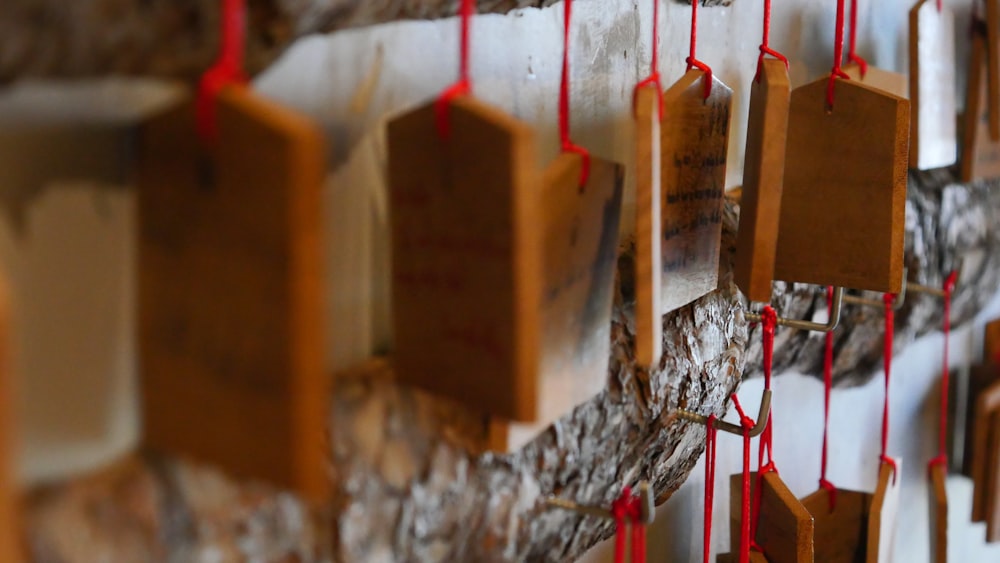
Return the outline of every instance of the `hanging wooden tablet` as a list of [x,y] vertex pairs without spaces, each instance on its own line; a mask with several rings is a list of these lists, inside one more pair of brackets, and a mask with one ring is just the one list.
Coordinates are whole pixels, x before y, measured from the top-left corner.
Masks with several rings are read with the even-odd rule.
[[929,516],[930,520],[930,553],[931,561],[938,563],[947,563],[948,504],[947,497],[946,480],[947,476],[944,466],[937,464],[930,468],[929,496],[930,504]]
[[604,389],[607,384],[613,292],[618,252],[618,238],[625,169],[618,164],[591,156],[587,185],[580,187],[582,158],[576,153],[562,153],[545,170],[543,182],[543,250],[540,358],[535,400],[534,424],[517,426],[497,420],[491,430],[492,448],[502,451],[510,451],[521,447],[558,418]]
[[836,80],[835,104],[831,112],[827,105],[827,77],[793,90],[791,98],[784,182],[774,279],[897,293],[901,291],[909,124],[909,106],[907,100],[849,80]]
[[[768,563],[810,563],[814,562],[813,542],[814,532],[812,515],[786,486],[776,472],[767,472],[760,481],[761,502],[756,533],[754,540],[762,549]],[[736,553],[740,544],[740,524],[742,501],[742,474],[735,474],[730,477],[731,500],[730,505],[730,527],[731,549]],[[757,472],[751,474],[751,484],[758,483]],[[756,494],[757,489],[752,486],[752,494]]]
[[449,110],[450,138],[442,139],[436,126],[433,102],[395,119],[388,125],[389,179],[392,209],[393,330],[395,371],[400,381],[455,399],[478,411],[520,421],[533,421],[537,416],[537,381],[542,273],[542,237],[543,219],[535,159],[534,133],[527,125],[466,95],[452,100]]
[[874,88],[901,98],[909,98],[909,90],[908,77],[902,74],[885,70],[874,66],[869,65],[862,77],[861,68],[857,63],[849,63],[843,66],[843,71],[855,82]]
[[783,60],[765,59],[761,67],[759,80],[752,81],[739,221],[734,271],[734,280],[750,301],[770,302],[779,225],[789,104],[791,91],[787,68]]
[[987,73],[987,87],[988,95],[986,105],[988,109],[988,128],[989,138],[994,141],[1000,141],[1000,0],[985,0],[986,10],[985,26],[986,30],[985,42],[986,50],[985,62],[988,66]]
[[994,458],[999,453],[994,446],[996,440],[998,416],[1000,412],[1000,382],[994,382],[977,395],[973,412],[972,477],[974,489],[973,497],[972,522],[987,521],[990,515],[990,506],[996,494],[992,477],[998,471]]
[[638,89],[635,96],[635,110],[636,238],[635,286],[636,360],[640,365],[649,366],[658,362],[662,354],[662,322],[661,289],[662,285],[660,176],[661,168],[659,97],[655,88],[644,87]]
[[196,133],[193,104],[183,104],[149,120],[142,128],[138,183],[139,249],[139,346],[145,445],[215,464],[237,477],[262,479],[295,489],[313,499],[325,499],[328,492],[326,424],[329,378],[325,372],[322,331],[321,222],[325,149],[321,134],[308,119],[239,87],[226,88],[217,99],[218,137],[211,150],[204,150]]
[[868,561],[868,526],[872,495],[860,492],[841,489],[837,490],[836,504],[833,510],[830,509],[829,494],[826,490],[821,489],[802,499],[802,503],[814,518],[814,553],[817,562],[832,563],[854,563],[858,561]]
[[13,393],[8,352],[8,305],[5,287],[0,287],[0,561],[15,563],[22,561],[18,499],[14,476],[14,430]]
[[954,164],[957,159],[957,144],[956,119],[954,15],[952,11],[935,0],[919,0],[909,13],[909,89],[911,104],[910,167],[922,170],[945,167]]
[[902,459],[896,458],[896,469],[899,473],[895,477],[892,465],[884,462],[880,464],[878,480],[868,516],[867,537],[867,551],[866,562],[871,563],[889,563],[893,561],[893,554],[900,499],[900,490],[902,481],[899,477],[903,470]]
[[985,478],[986,482],[985,497],[986,542],[992,543],[1000,541],[1000,401],[998,401],[989,418],[989,447],[987,456],[988,464],[985,470]]
[[662,314],[681,307],[716,289],[721,238],[721,216],[724,191],[732,92],[726,85],[713,76],[709,98],[704,97],[704,73],[699,70],[690,70],[664,93],[665,107],[661,130],[662,180]]
[[992,139],[989,129],[990,123],[990,110],[988,102],[986,42],[981,33],[973,33],[966,97],[965,112],[963,116],[961,178],[964,183],[991,178],[1000,177],[1000,143]]
[[984,327],[983,358],[983,363],[994,363],[1000,360],[1000,318],[986,323]]

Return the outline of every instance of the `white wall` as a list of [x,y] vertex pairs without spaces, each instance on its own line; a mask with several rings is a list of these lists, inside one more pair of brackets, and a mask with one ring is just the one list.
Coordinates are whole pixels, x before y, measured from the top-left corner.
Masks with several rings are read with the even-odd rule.
[[[125,191],[55,182],[28,205],[26,231],[16,232],[7,213],[0,216],[0,261],[13,289],[20,385],[19,408],[25,445],[20,474],[26,483],[67,475],[99,466],[134,445],[138,435],[134,402],[132,196]],[[385,202],[381,168],[385,151],[378,134],[387,116],[431,98],[456,77],[456,21],[396,23],[302,40],[256,84],[263,93],[305,111],[323,124],[334,146],[328,200],[331,368],[387,345],[385,290]],[[651,0],[577,0],[573,41],[573,127],[575,140],[600,155],[631,164],[630,102],[633,85],[648,72]],[[562,24],[562,7],[476,18],[473,31],[474,93],[538,126],[540,166],[559,150],[555,127]],[[896,361],[892,452],[906,459],[903,521],[898,561],[927,561],[924,537],[926,514],[922,469],[934,442],[928,396],[939,373],[940,337],[931,336],[911,347]],[[728,184],[740,184],[748,86],[755,67],[762,9],[760,0],[736,0],[732,8],[701,10],[699,54],[735,92],[735,104]],[[156,95],[145,86],[104,84],[86,88],[33,84],[0,93],[0,120],[90,116],[106,122],[146,110]],[[812,379],[789,373],[777,378],[775,448],[783,476],[796,493],[810,493],[817,479],[821,386]],[[835,417],[844,420],[833,435],[831,477],[842,487],[872,488],[875,472],[880,380],[862,388],[834,393]],[[820,76],[831,64],[834,0],[782,0],[775,2],[771,45],[790,56],[795,86]],[[700,558],[701,468],[663,508],[650,537],[651,561],[695,561]],[[861,0],[860,51],[873,65],[904,70],[907,0]],[[1000,551],[983,549],[981,527],[967,526],[968,483],[952,479],[952,555],[967,561],[1000,560]],[[670,2],[662,11],[662,72],[667,85],[681,76],[686,55],[690,9]],[[728,539],[726,475],[737,468],[740,441],[722,438],[720,443],[715,546],[722,549]],[[950,0],[956,12],[959,61],[967,54],[968,0]],[[966,362],[973,332],[964,331],[954,337],[954,364]],[[746,403],[755,404],[761,382],[751,380],[740,392]],[[596,550],[590,561],[611,560],[607,547]],[[42,157],[25,165],[46,166]]]

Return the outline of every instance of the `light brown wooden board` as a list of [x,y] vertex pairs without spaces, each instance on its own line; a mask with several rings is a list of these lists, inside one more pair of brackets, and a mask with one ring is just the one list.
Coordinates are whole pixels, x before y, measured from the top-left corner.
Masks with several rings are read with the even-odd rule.
[[751,301],[770,302],[779,225],[790,95],[791,91],[787,68],[781,60],[765,59],[759,79],[752,82],[739,221],[733,279]]
[[1000,141],[1000,0],[985,0],[986,8],[986,43],[987,47],[985,59],[988,65],[987,77],[988,105],[988,125],[989,138],[995,141]]
[[853,563],[866,560],[868,549],[868,535],[869,513],[873,496],[867,493],[838,489],[835,508],[831,512],[829,502],[829,493],[825,490],[821,489],[802,499],[802,503],[814,518],[814,553],[816,563]]
[[902,74],[885,70],[874,66],[869,65],[864,76],[862,78],[860,66],[856,63],[849,63],[843,66],[843,71],[849,76],[850,80],[869,86],[890,94],[903,98],[909,98],[909,90],[908,77]]
[[179,106],[151,119],[142,128],[138,183],[139,247],[139,341],[145,445],[215,464],[237,477],[263,479],[318,500],[328,496],[325,426],[329,386],[322,345],[321,202],[325,149],[320,131],[305,118],[240,88],[228,88],[219,96],[217,113],[219,136],[211,155],[200,148],[191,103]]
[[942,6],[939,12],[937,0],[919,0],[909,12],[909,89],[911,104],[910,168],[925,170],[949,166],[956,162],[958,141],[956,127],[955,52],[954,15],[948,7]]
[[491,425],[491,448],[500,451],[510,451],[520,448],[550,424],[606,387],[611,337],[610,333],[624,174],[623,166],[592,156],[588,184],[581,190],[579,184],[582,159],[574,153],[564,153],[551,163],[544,175],[544,266],[539,377],[533,401],[537,408],[532,424],[518,424],[494,416]]
[[395,119],[388,125],[389,177],[392,211],[392,240],[394,360],[400,381],[452,398],[478,411],[517,421],[532,421],[537,417],[539,333],[541,314],[543,216],[533,130],[529,126],[468,96],[453,100],[449,113],[451,136],[446,142],[438,136],[433,102]]
[[948,507],[946,484],[947,477],[945,468],[941,465],[934,465],[929,472],[929,485],[930,549],[931,561],[935,563],[947,563]]
[[1000,541],[1000,404],[991,411],[988,421],[990,428],[989,436],[988,464],[985,470],[986,490],[985,499],[986,541],[990,543]]
[[988,364],[993,363],[1000,358],[1000,318],[986,323],[984,327],[983,358],[983,362]]
[[8,327],[9,311],[6,287],[0,282],[0,561],[15,563],[22,561],[19,515],[19,495],[16,489],[14,474],[15,464],[13,394],[8,349],[10,336]]
[[1000,143],[992,139],[989,131],[990,117],[986,80],[987,68],[986,45],[985,38],[979,33],[973,33],[967,88],[965,111],[963,116],[961,178],[963,182],[970,182],[982,179],[1000,177]]
[[[739,563],[739,554],[738,551],[734,553],[726,553],[717,555],[716,563]],[[751,550],[749,560],[750,563],[769,563],[769,561],[765,555],[755,550]]]
[[[765,475],[761,484],[761,508],[755,540],[762,548],[767,560],[771,563],[811,563],[813,559],[813,542],[814,532],[812,515],[785,485],[777,473],[770,472]],[[742,503],[742,474],[730,475],[730,534],[731,550],[735,553],[739,552]],[[751,475],[751,507],[756,493],[757,475],[755,471]]]
[[661,288],[662,284],[661,239],[661,165],[659,103],[658,93],[654,88],[643,87],[637,92],[635,98],[636,247],[635,260],[635,284],[636,360],[640,365],[648,366],[658,363],[662,354],[662,323]]
[[661,130],[662,232],[662,314],[681,307],[716,289],[721,238],[721,217],[725,186],[726,161],[732,100],[732,91],[714,76],[710,96],[705,100],[703,85],[704,74],[698,70],[691,70],[664,92],[665,107]]
[[831,113],[827,107],[827,77],[793,90],[791,98],[785,172],[774,279],[897,293],[901,290],[909,127],[909,105],[907,100],[849,80],[837,80],[835,87],[835,104]]
[[998,429],[994,423],[1000,408],[1000,382],[994,382],[977,395],[973,414],[972,479],[974,485],[972,519],[975,523],[988,520],[992,499],[996,493],[991,477],[998,470],[993,462],[996,453],[993,448],[995,435]]
[[[893,555],[900,500],[901,478],[894,478],[892,466],[884,462],[880,464],[878,480],[872,501],[868,519],[867,546],[867,555],[866,559],[868,563],[889,563],[893,561]],[[901,459],[896,458],[897,469],[901,474],[903,470],[903,463]]]

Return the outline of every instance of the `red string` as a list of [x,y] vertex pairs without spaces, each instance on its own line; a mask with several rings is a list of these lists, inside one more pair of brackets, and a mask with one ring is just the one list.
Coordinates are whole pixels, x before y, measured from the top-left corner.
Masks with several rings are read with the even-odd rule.
[[580,154],[582,161],[582,167],[579,185],[581,189],[585,187],[589,178],[590,170],[590,155],[587,150],[573,143],[570,138],[570,98],[569,55],[572,0],[564,0],[564,46],[562,66],[562,74],[559,103],[559,126],[562,151]]
[[844,25],[845,0],[838,0],[834,49],[834,63],[828,83],[827,92],[827,104],[829,109],[832,110],[834,103],[834,90],[835,82],[837,78],[849,79],[849,77],[841,68],[841,64],[843,57],[843,47],[844,39],[843,35]]
[[[779,472],[773,459],[773,405],[768,413],[768,417],[758,445],[758,474],[755,486],[753,516],[751,520],[750,541],[752,546],[763,551],[755,542],[757,527],[758,529],[762,495],[760,493],[764,475],[770,472]],[[763,332],[762,344],[765,390],[771,390],[774,338],[777,325],[777,315],[774,309],[768,305],[764,309],[761,315]]]
[[957,279],[957,271],[952,271],[946,279],[943,285],[944,299],[943,324],[944,344],[941,401],[941,409],[939,423],[939,445],[938,456],[931,460],[929,464],[929,469],[936,465],[947,466],[948,461],[947,452],[947,426],[949,379],[949,361],[948,357],[949,347],[951,298]]
[[890,424],[889,410],[890,406],[890,383],[894,338],[894,314],[895,294],[886,293],[883,297],[884,303],[885,330],[884,341],[884,358],[885,386],[881,438],[881,451],[880,458],[881,462],[891,465],[893,470],[893,482],[895,483],[898,470],[897,462],[887,455],[887,448]]
[[711,93],[713,78],[713,73],[710,67],[696,58],[697,33],[697,26],[698,0],[691,0],[692,10],[690,45],[690,52],[689,56],[686,60],[688,72],[693,68],[697,68],[704,73],[703,81],[704,87],[704,98],[707,99]]
[[706,438],[705,483],[705,489],[704,504],[705,508],[704,521],[703,552],[703,563],[709,563],[710,559],[712,523],[713,519],[716,454],[716,446],[717,430],[715,426],[717,418],[714,414],[708,417],[707,425]]
[[740,555],[740,563],[748,563],[751,540],[750,503],[750,431],[755,424],[754,420],[747,416],[741,407],[738,397],[734,394],[732,398],[740,418],[741,425],[743,429],[743,460],[741,518]]
[[942,0],[937,0],[936,4],[938,12],[940,13],[941,12],[943,8],[943,4]]
[[635,99],[640,88],[652,86],[655,87],[658,100],[658,118],[662,120],[664,109],[663,90],[660,78],[659,69],[659,51],[658,47],[659,33],[659,8],[660,0],[653,0],[653,13],[652,36],[651,46],[652,54],[650,75],[638,83],[635,89],[633,99],[633,107],[635,104]]
[[452,100],[457,97],[468,94],[471,90],[469,67],[470,37],[470,24],[473,13],[473,0],[462,0],[460,11],[460,27],[461,31],[460,46],[459,78],[457,82],[446,88],[438,98],[435,104],[436,123],[439,135],[443,140],[450,137],[449,107]]
[[769,43],[771,12],[771,0],[764,0],[764,9],[763,26],[762,43],[759,48],[760,51],[755,79],[759,82],[761,75],[765,55],[770,55],[783,62],[787,69],[789,66],[789,61],[784,55],[770,48]]
[[641,499],[632,495],[630,487],[626,486],[619,497],[612,504],[612,513],[616,522],[615,545],[615,563],[625,563],[626,539],[629,527],[631,527],[632,537],[631,555],[633,563],[645,563],[646,556],[645,539],[645,524],[642,520],[642,514]]
[[243,55],[246,29],[246,17],[245,0],[222,0],[220,17],[221,31],[219,56],[214,64],[202,75],[196,104],[197,128],[203,140],[211,143],[217,137],[216,108],[217,97],[223,88],[232,84],[245,84],[247,79],[243,71]]
[[851,0],[851,26],[849,40],[849,47],[848,60],[858,64],[862,80],[867,73],[868,65],[867,61],[856,53],[857,11],[858,13],[857,0]]
[[[833,331],[827,331],[825,335],[824,368],[824,409],[821,463],[821,476],[819,482],[820,487],[828,492],[830,512],[836,507],[837,489],[827,478],[828,446],[828,440],[830,405],[830,398],[832,386],[833,349],[834,339]],[[828,311],[832,311],[833,303],[833,286],[827,286],[827,305]]]

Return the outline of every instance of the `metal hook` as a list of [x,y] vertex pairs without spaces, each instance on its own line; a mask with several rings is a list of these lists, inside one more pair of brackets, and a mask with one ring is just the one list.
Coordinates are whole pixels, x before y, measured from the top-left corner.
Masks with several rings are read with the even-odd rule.
[[[843,299],[845,303],[856,305],[866,306],[878,308],[884,308],[884,302],[876,299],[871,299],[845,294]],[[894,312],[901,309],[905,301],[909,283],[906,281],[908,276],[908,271],[905,267],[903,270],[903,282],[901,286],[901,291],[896,296],[893,307]]]
[[[841,317],[842,304],[846,299],[844,295],[844,289],[840,287],[836,287],[833,294],[832,305],[828,315],[828,319],[826,323],[819,323],[795,319],[789,319],[781,317],[777,317],[777,325],[802,330],[812,331],[825,333],[833,331],[838,325]],[[759,313],[747,312],[745,315],[748,320],[752,322],[761,322],[763,319]]]
[[[549,507],[572,511],[585,515],[614,520],[615,516],[611,510],[601,507],[580,504],[573,501],[550,496],[546,499],[546,503]],[[645,524],[652,524],[655,516],[653,493],[650,484],[646,481],[640,481],[637,488],[640,504],[640,523]]]
[[[945,297],[944,289],[915,283],[907,280],[904,285],[911,291],[913,291],[938,297]],[[964,257],[960,257],[957,261],[956,266],[952,271],[956,273],[955,285],[958,284],[964,264]]]
[[[750,438],[756,437],[762,433],[766,427],[770,412],[771,398],[771,390],[764,390],[761,396],[761,400],[757,418],[755,424],[749,431]],[[712,425],[718,430],[736,435],[743,436],[744,429],[742,426],[715,419]],[[678,416],[682,419],[691,422],[708,425],[709,417],[684,409],[677,409]]]

